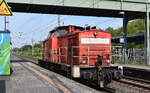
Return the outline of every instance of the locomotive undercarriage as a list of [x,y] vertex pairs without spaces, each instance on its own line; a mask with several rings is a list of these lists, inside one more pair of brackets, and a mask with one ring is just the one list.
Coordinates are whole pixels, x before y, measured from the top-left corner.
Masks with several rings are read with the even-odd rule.
[[117,67],[119,66],[108,67],[104,67],[98,66],[100,67],[88,68],[80,68],[80,72],[81,76],[80,78],[87,79],[85,80],[96,82],[96,84],[100,86],[100,87],[104,87],[108,84],[111,83],[112,80],[117,80],[121,78],[123,73],[122,70],[122,68]]
[[41,65],[41,66],[56,72],[61,74],[65,74],[69,77],[72,78],[70,77],[75,78],[80,78],[86,80],[90,82],[94,82],[96,84],[100,87],[104,87],[108,84],[112,82],[111,81],[114,79],[120,79],[122,77],[123,73],[122,67],[114,66],[110,66],[104,67],[99,65],[94,67],[95,66],[91,67],[82,67],[76,66],[75,67],[79,69],[76,71],[75,72],[76,72],[75,75],[73,75],[74,73],[73,69],[71,69],[75,66],[74,65],[72,67],[69,65],[62,64],[58,64],[50,62],[45,62],[41,60],[39,60],[39,65]]

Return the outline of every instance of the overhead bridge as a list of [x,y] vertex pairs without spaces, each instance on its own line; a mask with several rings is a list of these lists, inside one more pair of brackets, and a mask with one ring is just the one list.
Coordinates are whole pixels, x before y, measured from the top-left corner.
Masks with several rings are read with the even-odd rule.
[[7,1],[13,12],[22,12],[37,13],[54,14],[61,14],[76,15],[93,16],[110,17],[123,17],[121,13],[120,12],[125,10],[127,18],[128,17],[132,17],[133,18],[136,16],[145,16],[146,8],[146,6],[147,2],[149,6],[150,3],[148,3],[147,0],[7,0]]

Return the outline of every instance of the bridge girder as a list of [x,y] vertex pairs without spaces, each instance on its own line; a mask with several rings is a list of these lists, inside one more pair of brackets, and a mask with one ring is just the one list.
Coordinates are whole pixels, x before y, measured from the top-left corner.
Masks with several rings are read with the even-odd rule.
[[20,12],[37,13],[54,14],[74,15],[94,16],[109,17],[120,17],[118,18],[124,17],[119,13],[123,11],[126,12],[126,17],[133,17],[137,15],[141,17],[142,16],[144,15],[145,17],[146,7],[146,0],[8,0],[8,2],[9,6],[13,9],[11,10],[15,12]]

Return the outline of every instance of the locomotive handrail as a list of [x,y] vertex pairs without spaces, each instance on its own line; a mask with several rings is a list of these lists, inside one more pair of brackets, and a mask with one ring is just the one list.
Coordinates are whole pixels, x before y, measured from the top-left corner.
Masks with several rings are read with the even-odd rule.
[[[96,51],[99,52],[103,52],[101,53],[106,52],[104,53],[108,52],[113,51],[114,48],[118,49],[117,50],[123,47],[121,46],[72,46],[71,53],[72,51],[71,56],[74,58],[87,57],[88,58],[87,62],[88,60],[88,66],[90,63],[89,64],[90,60],[90,56],[99,56],[97,55],[91,55],[88,53],[94,52],[96,52],[91,50],[89,49],[91,48],[112,48],[109,50],[105,49],[100,51]],[[87,55],[83,55],[75,56],[74,53],[73,49],[75,48],[87,48]],[[116,56],[120,57],[123,55],[121,53],[117,51],[117,52],[115,50],[114,52],[109,54],[110,55],[113,57]],[[104,55],[106,54],[102,54],[102,56],[106,56],[108,54]],[[117,53],[118,54],[113,55],[113,53]],[[72,65],[73,62],[73,58],[71,63]],[[104,60],[104,59],[103,58],[103,60]]]
[[[96,55],[92,55],[89,53],[94,52],[108,52],[112,51],[114,52],[108,54],[112,56],[112,57],[116,56],[121,57],[122,55],[119,51],[121,51],[122,46],[72,46],[71,49],[70,53],[71,51],[71,57],[74,58],[78,58],[82,57],[83,58],[87,58],[88,65],[90,61],[90,57],[93,56],[98,56]],[[58,48],[52,48],[50,54],[51,52],[51,56],[58,56],[58,59],[56,61],[60,63],[62,61],[61,58],[62,57],[66,57],[66,63],[67,65],[68,54],[67,56],[68,52],[67,54],[68,50],[68,47],[60,47]],[[86,48],[87,50],[87,54],[85,55],[74,55],[74,49],[77,48]],[[94,50],[91,49],[94,48],[112,48],[109,50],[106,49],[102,50],[98,50],[100,49]],[[61,49],[65,49],[64,52],[65,50],[64,54],[61,53]],[[73,58],[71,61],[71,64],[73,64]],[[112,50],[115,48],[117,51],[115,51]],[[104,54],[106,53],[102,54],[104,56],[106,55]],[[54,59],[51,60],[54,61]],[[113,54],[114,53],[116,54]]]
[[[59,59],[56,61],[60,63],[61,62],[61,58],[59,57],[64,56],[66,56],[66,62],[67,64],[67,47],[61,47],[57,48],[52,48],[51,53],[52,56],[58,56]],[[61,50],[62,48],[66,49],[66,54],[65,52],[66,55],[61,55]],[[55,55],[54,50],[56,50],[56,54]]]
[[81,47],[85,48],[89,48],[87,47],[92,48],[90,47],[95,48],[100,48],[104,47],[104,48],[108,47],[115,48],[122,48],[122,46],[71,46],[74,48],[80,48],[78,47],[83,48]]
[[[83,55],[79,56],[72,56],[75,57],[87,57],[85,56],[81,56]],[[123,56],[121,55],[110,55],[113,56]],[[99,56],[97,55],[88,55],[91,56]],[[106,56],[107,54],[106,55],[102,55],[102,56]]]

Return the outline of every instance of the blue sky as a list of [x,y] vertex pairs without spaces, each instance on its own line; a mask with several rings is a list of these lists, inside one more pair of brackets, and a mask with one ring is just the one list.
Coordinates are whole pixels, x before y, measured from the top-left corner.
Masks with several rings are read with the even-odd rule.
[[[11,32],[12,43],[12,47],[20,47],[23,45],[27,44],[31,44],[32,40],[33,40],[35,44],[36,42],[44,40],[48,35],[48,32],[54,28],[54,27],[58,26],[58,20],[57,22],[58,16],[59,15],[45,14],[40,14],[22,13],[13,13],[13,16],[9,17],[7,17],[7,19],[9,22],[8,26],[7,24],[7,30],[8,28]],[[61,24],[68,25],[73,25],[84,26],[87,24],[91,26],[97,26],[97,28],[100,28],[105,29],[110,26],[110,27],[117,28],[122,26],[122,19],[116,18],[111,18],[97,17],[79,16],[64,15],[60,15],[61,20]],[[2,16],[0,17],[0,21],[1,27],[0,25],[0,30],[3,30],[4,28],[4,17]]]

